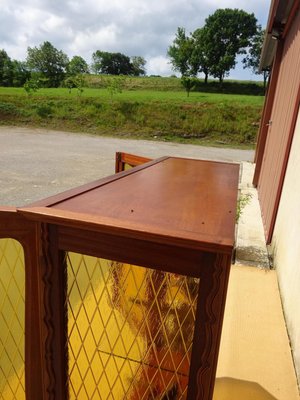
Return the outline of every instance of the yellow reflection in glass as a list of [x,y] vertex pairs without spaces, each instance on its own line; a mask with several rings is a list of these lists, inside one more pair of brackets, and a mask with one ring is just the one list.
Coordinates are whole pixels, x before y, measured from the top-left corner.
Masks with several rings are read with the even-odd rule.
[[24,255],[22,247],[20,243],[12,239],[0,239],[0,400],[25,399],[24,338],[25,289]]
[[124,171],[126,171],[133,168],[132,166],[126,163],[124,163]]
[[119,400],[164,399],[186,399],[195,316],[199,280],[183,276],[77,254],[69,253],[67,258],[68,268],[68,294],[69,380],[70,398],[75,399],[112,399]]

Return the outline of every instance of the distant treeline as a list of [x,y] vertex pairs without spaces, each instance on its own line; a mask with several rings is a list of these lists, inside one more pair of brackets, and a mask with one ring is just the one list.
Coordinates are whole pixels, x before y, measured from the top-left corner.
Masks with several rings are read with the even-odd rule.
[[[172,44],[168,48],[167,53],[174,70],[180,73],[182,78],[181,82],[188,94],[193,90],[201,90],[202,83],[197,79],[199,74],[204,74],[204,83],[207,84],[209,77],[218,80],[220,84],[219,91],[224,89],[223,83],[224,79],[235,66],[237,55],[244,55],[243,61],[244,68],[250,68],[256,74],[263,74],[265,85],[268,75],[268,71],[259,71],[259,62],[264,36],[264,32],[258,24],[254,14],[249,14],[242,10],[234,9],[218,9],[206,19],[204,26],[187,35],[184,28],[179,27]],[[13,87],[23,86],[27,91],[36,90],[41,87],[55,87],[66,86],[70,89],[74,87],[81,89],[85,82],[83,77],[90,73],[118,76],[128,76],[137,77],[146,75],[146,60],[140,56],[134,56],[130,57],[124,54],[97,50],[92,54],[92,62],[90,66],[80,55],[76,55],[71,59],[62,51],[55,48],[48,40],[36,47],[28,47],[26,61],[12,60],[4,49],[0,50],[0,86]],[[216,86],[213,82],[211,90]]]
[[[48,40],[39,46],[32,48],[28,47],[26,61],[12,60],[4,49],[0,50],[0,86],[13,87],[18,87],[22,86],[29,81],[31,86],[49,87],[59,87],[66,78],[74,77],[83,74],[88,74],[92,72],[96,74],[143,76],[146,72],[145,68],[146,60],[140,56],[129,57],[121,53],[111,53],[98,50],[92,54],[93,61],[90,67],[81,56],[76,55],[70,60],[64,52],[55,48]],[[72,82],[76,87],[76,81]],[[67,83],[70,84],[70,78]]]

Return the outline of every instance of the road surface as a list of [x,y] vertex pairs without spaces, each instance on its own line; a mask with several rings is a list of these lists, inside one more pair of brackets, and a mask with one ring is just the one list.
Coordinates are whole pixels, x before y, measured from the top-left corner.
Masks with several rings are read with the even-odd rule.
[[206,159],[237,162],[246,161],[252,162],[254,154],[252,150],[245,150],[205,147],[193,145],[140,140],[132,140],[94,136],[85,134],[79,134],[41,129],[34,129],[15,127],[0,127],[0,205],[21,206],[43,198],[114,173],[114,159],[116,150],[153,158],[164,156],[175,156],[200,159]]

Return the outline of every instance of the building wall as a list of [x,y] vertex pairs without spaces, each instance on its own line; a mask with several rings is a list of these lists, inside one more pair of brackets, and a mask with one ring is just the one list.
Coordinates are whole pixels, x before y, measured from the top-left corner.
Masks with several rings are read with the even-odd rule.
[[298,378],[300,383],[300,112],[299,112],[285,179],[272,242],[272,248],[275,268],[277,269],[282,301],[293,352]]
[[300,75],[300,8],[284,41],[284,46],[272,110],[264,154],[259,178],[257,187],[267,241],[268,243],[271,239],[276,216],[277,209],[280,199],[280,195],[284,178],[284,173],[289,153],[290,145],[295,122],[294,115],[295,107],[298,102],[299,95]]

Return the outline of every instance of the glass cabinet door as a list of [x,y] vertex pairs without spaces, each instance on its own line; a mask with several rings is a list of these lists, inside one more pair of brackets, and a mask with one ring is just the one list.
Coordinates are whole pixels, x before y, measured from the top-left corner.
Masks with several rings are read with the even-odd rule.
[[67,253],[66,257],[68,276],[67,306],[68,310],[69,391],[71,399],[130,399],[134,400],[147,399],[186,399],[194,329],[195,315],[199,285],[199,279],[152,269],[93,257],[74,253]]

